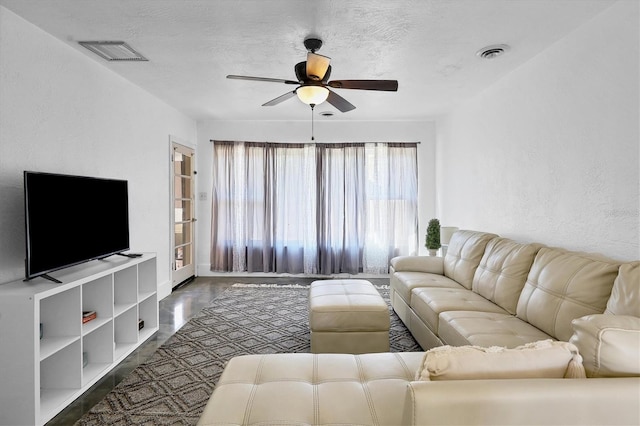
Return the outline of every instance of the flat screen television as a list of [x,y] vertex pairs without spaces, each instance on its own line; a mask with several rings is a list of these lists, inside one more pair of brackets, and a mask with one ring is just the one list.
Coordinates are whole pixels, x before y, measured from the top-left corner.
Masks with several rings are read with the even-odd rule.
[[128,250],[129,244],[128,182],[124,180],[24,171],[24,186],[26,241],[26,251],[25,274],[27,280],[40,276],[52,279],[47,273],[88,261],[104,258]]

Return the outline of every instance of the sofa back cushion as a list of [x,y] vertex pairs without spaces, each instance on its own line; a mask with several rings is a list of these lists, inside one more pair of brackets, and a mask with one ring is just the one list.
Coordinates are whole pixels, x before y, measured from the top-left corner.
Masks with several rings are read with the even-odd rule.
[[494,234],[465,230],[455,231],[450,241],[447,252],[444,259],[444,275],[449,278],[454,280],[468,289],[472,289],[472,281],[476,270],[484,253],[487,243],[498,236]]
[[605,313],[616,315],[628,315],[640,317],[640,261],[630,263],[626,263],[620,266],[618,275],[615,279],[611,295],[607,303]]
[[586,315],[603,313],[612,290],[613,283],[617,275],[620,263],[600,256],[567,251],[562,249],[543,247],[538,251],[517,304],[516,316],[559,340],[568,341],[573,332],[571,324],[572,320]]
[[523,244],[504,238],[495,238],[488,242],[483,256],[473,278],[472,290],[501,307],[510,313],[515,315],[518,300],[537,252],[542,246],[538,244]]

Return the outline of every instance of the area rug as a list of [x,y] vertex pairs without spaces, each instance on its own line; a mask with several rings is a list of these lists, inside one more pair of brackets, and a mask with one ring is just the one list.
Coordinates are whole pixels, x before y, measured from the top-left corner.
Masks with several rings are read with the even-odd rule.
[[[235,285],[226,290],[207,307],[189,321],[158,349],[149,360],[139,366],[75,424],[79,425],[192,425],[196,424],[228,360],[234,356],[261,353],[310,352],[310,337],[308,327],[308,286],[252,285]],[[390,307],[391,318],[390,343],[392,352],[422,350]],[[387,286],[377,288],[389,305],[389,291]]]

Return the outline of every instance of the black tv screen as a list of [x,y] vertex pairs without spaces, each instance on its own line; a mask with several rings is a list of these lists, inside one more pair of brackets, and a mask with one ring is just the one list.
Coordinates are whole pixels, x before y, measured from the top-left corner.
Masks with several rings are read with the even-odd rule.
[[123,180],[24,171],[24,182],[26,239],[26,279],[30,279],[59,269],[92,260],[106,257],[129,249],[128,182]]

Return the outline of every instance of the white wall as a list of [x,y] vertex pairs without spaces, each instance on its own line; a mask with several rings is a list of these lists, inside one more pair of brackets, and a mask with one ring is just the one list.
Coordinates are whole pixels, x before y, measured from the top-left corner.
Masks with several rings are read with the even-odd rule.
[[[0,6],[0,236],[0,284],[24,277],[24,227],[22,170],[31,170],[127,179],[129,183],[131,247],[132,251],[156,252],[158,256],[158,279],[162,297],[170,292],[170,243],[169,134],[196,144],[196,123],[141,89],[124,80],[96,61],[90,59]],[[145,66],[144,63],[129,63],[125,66]],[[72,208],[72,206],[54,206],[51,208]]]
[[437,123],[438,179],[438,214],[445,222],[462,228],[489,231],[523,241],[533,240],[570,249],[602,253],[621,260],[639,259],[639,190],[640,186],[639,129],[639,10],[637,1],[621,1],[490,87]]
[[[199,203],[197,236],[199,236],[197,255],[197,271],[199,276],[211,275],[209,258],[210,248],[211,214],[212,165],[213,145],[210,140],[263,141],[274,142],[310,142],[311,125],[310,121],[272,121],[266,122],[230,121],[216,121],[212,120],[198,123],[198,191],[207,193],[207,201]],[[353,122],[333,120],[315,122],[315,142],[421,142],[418,146],[419,235],[423,235],[426,231],[427,221],[435,215],[435,126],[433,122]]]

